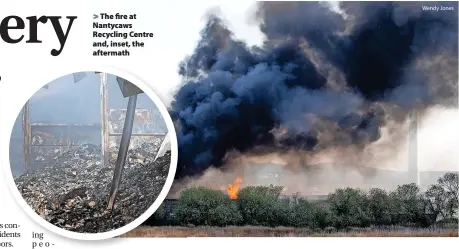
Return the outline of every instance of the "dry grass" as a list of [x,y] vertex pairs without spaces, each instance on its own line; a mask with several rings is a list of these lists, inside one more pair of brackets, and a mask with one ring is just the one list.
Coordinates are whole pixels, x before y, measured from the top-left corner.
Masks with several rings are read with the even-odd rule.
[[374,229],[376,228],[360,229],[356,228],[346,232],[314,232],[308,229],[303,229],[283,227],[274,228],[245,226],[241,227],[175,227],[140,227],[120,237],[459,237],[458,229],[420,229],[396,228]]

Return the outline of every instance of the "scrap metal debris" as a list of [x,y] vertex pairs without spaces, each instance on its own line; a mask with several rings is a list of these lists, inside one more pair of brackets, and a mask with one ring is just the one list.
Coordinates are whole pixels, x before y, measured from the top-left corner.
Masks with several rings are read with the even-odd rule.
[[153,203],[161,191],[168,175],[170,163],[170,151],[160,158],[153,162],[155,153],[160,145],[154,144],[147,144],[129,151],[125,169],[123,175],[119,193],[114,210],[108,212],[106,208],[113,175],[114,162],[110,162],[105,169],[100,163],[100,146],[91,145],[87,144],[73,149],[62,154],[55,160],[43,168],[32,171],[15,179],[17,187],[25,200],[33,209],[37,213],[49,222],[57,226],[71,231],[83,233],[96,233],[105,232],[119,228],[133,221],[145,212]]
[[[138,142],[143,141],[143,143],[139,145],[133,146],[134,148],[129,150],[129,154],[126,161],[125,168],[138,166],[140,164],[150,164],[154,162],[157,153],[161,145],[161,138],[153,138],[155,139],[149,138],[149,142],[144,142],[147,140],[140,140],[143,138],[134,139],[136,138],[132,138],[131,145],[135,142],[140,143]],[[109,160],[109,164],[114,167],[118,154],[118,147],[111,147],[114,148],[110,154]],[[118,144],[119,146],[119,141]]]

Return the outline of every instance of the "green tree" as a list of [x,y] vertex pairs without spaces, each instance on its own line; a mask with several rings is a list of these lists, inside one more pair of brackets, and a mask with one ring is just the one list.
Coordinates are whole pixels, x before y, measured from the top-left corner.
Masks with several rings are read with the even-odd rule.
[[368,196],[369,214],[370,212],[371,223],[375,225],[390,225],[393,221],[392,216],[394,204],[386,191],[378,188],[374,188],[369,190]]
[[299,198],[294,195],[293,202],[291,205],[290,218],[289,220],[290,226],[299,227],[305,227],[313,229],[320,228],[324,229],[327,225],[327,216],[326,209],[322,206],[316,203],[311,202],[304,198]]
[[446,214],[449,218],[453,218],[454,217],[458,214],[459,200],[459,177],[458,173],[447,173],[438,179],[438,185],[443,188],[444,191],[447,196],[446,207]]
[[222,226],[229,225],[237,225],[242,221],[242,217],[237,207],[237,203],[229,199],[225,194],[220,191],[208,189],[201,187],[196,188],[190,188],[183,191],[180,195],[176,209],[174,213],[179,222],[183,225],[191,224],[196,225]]
[[283,187],[273,186],[266,187],[264,186],[251,186],[241,189],[238,195],[238,201],[242,216],[245,224],[259,226],[257,225],[266,226],[279,226],[288,224],[288,217],[290,209],[289,202],[288,200],[280,200],[279,197]]
[[444,188],[437,184],[435,185],[431,185],[426,192],[425,195],[428,205],[428,212],[433,216],[435,216],[435,220],[440,214],[442,218],[447,218],[448,214],[448,195]]
[[329,213],[330,217],[329,218],[333,225],[334,226],[339,229],[349,227],[365,227],[370,225],[371,220],[369,208],[369,203],[366,194],[362,191],[358,189],[346,188],[344,189],[339,189],[334,192],[328,196]]
[[427,200],[421,192],[419,188],[415,183],[402,185],[397,187],[397,189],[390,194],[394,204],[394,219],[397,224],[404,225],[413,226],[413,225],[426,227],[432,224],[436,219],[436,214],[429,213],[428,209],[429,205]]

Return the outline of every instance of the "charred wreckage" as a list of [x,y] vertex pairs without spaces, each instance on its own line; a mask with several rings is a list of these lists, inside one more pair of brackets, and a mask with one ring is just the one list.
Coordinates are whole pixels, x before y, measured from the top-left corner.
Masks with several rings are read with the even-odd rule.
[[[150,123],[155,119],[148,110],[136,109],[137,94],[144,92],[131,83],[121,78],[116,78],[124,96],[129,98],[127,110],[108,109],[107,92],[107,75],[100,72],[101,76],[101,126],[90,125],[30,124],[28,102],[24,108],[22,121],[25,174],[15,178],[16,185],[23,198],[36,213],[55,226],[74,232],[89,233],[105,232],[119,228],[133,221],[144,213],[154,202],[160,193],[168,175],[171,158],[170,146],[168,134],[138,133],[133,124]],[[72,139],[72,131],[95,130],[101,133],[101,144],[83,143],[88,138]],[[52,135],[52,129],[62,127],[69,132],[67,138]],[[83,78],[74,74],[75,83]],[[114,119],[121,124],[117,124]]]

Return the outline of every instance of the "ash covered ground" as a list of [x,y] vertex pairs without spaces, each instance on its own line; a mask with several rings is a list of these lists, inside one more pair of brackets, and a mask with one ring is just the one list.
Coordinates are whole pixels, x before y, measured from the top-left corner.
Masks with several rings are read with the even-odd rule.
[[110,212],[106,210],[116,158],[116,154],[112,154],[109,160],[109,165],[105,168],[101,166],[100,157],[100,146],[88,144],[63,153],[47,163],[46,167],[35,170],[16,178],[15,181],[18,189],[25,200],[33,209],[37,213],[50,223],[67,230],[83,233],[96,233],[105,232],[119,228],[133,221],[145,212],[154,202],[164,186],[169,170],[171,155],[169,151],[162,157],[153,162],[154,157],[159,148],[158,144],[145,144],[129,151],[116,203],[114,210]]

